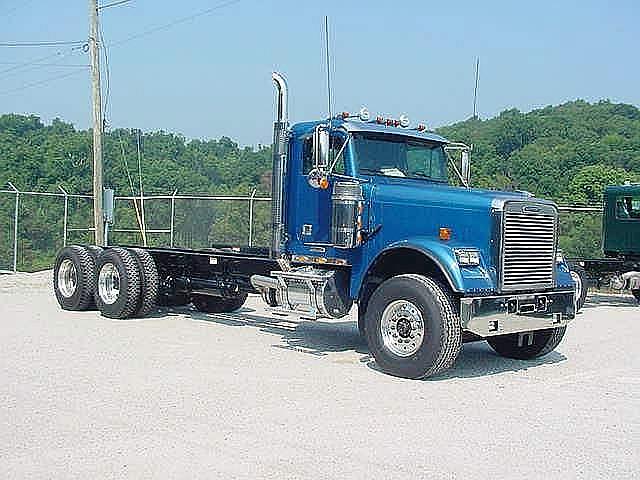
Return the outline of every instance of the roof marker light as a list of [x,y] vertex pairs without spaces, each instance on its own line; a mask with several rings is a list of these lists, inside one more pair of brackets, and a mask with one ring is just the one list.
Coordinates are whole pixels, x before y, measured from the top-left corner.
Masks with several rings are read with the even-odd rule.
[[384,124],[384,118],[381,116],[376,116],[376,118],[375,120],[377,124]]
[[410,122],[408,117],[406,114],[402,114],[400,117],[399,122],[400,126],[404,128],[406,128],[409,126]]
[[426,125],[422,124],[418,124],[418,126],[416,128],[417,131],[421,132],[426,130]]
[[350,117],[350,113],[345,111],[340,114],[339,115],[340,118],[344,119],[348,119]]

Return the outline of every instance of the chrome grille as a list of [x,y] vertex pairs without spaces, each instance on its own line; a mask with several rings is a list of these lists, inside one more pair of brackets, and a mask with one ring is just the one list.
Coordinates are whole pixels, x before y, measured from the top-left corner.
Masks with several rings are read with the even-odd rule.
[[502,262],[501,289],[505,291],[544,289],[554,287],[555,273],[556,240],[557,224],[557,211],[553,205],[529,202],[510,202],[505,205],[503,216]]

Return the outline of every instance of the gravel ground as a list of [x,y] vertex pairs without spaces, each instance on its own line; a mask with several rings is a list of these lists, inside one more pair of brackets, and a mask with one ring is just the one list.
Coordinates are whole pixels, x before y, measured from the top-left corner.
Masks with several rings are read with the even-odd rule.
[[557,351],[537,361],[516,361],[496,357],[484,342],[466,345],[454,369],[439,378],[412,382],[379,373],[351,319],[329,322],[309,322],[267,314],[254,296],[238,314],[206,315],[187,309],[165,310],[148,319],[119,321],[102,318],[97,312],[65,312],[58,308],[50,286],[51,273],[0,275],[0,478],[278,478],[607,478],[640,478],[640,363],[637,346],[640,335],[640,309],[631,297],[592,295],[582,314],[573,322]]

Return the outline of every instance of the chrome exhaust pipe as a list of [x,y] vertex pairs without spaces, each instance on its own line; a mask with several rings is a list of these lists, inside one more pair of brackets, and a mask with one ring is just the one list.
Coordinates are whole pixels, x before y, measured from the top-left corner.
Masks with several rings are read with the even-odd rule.
[[287,161],[288,107],[288,90],[285,78],[277,72],[273,72],[272,77],[276,91],[276,116],[274,124],[274,132],[272,149],[273,155],[272,180],[272,236],[270,254],[272,258],[276,259],[280,257],[284,246],[284,181],[286,173]]

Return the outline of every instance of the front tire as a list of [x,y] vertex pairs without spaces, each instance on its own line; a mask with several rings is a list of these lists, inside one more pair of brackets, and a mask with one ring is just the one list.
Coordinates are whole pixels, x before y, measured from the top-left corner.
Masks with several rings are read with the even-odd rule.
[[358,305],[358,329],[360,336],[364,339],[366,339],[366,333],[365,316],[365,312],[361,311],[361,305]]
[[636,289],[632,290],[633,297],[635,297],[638,302],[640,302],[640,289]]
[[404,378],[422,378],[436,375],[451,367],[457,358],[461,348],[461,331],[459,315],[450,291],[438,282],[428,277],[416,274],[403,274],[388,279],[374,291],[368,303],[365,313],[365,334],[370,351],[381,369],[387,373]]
[[[517,333],[497,336],[488,338],[487,341],[494,351],[501,356],[515,359],[526,360],[541,357],[548,354],[554,350],[562,340],[566,331],[566,327],[558,327],[556,328],[526,332],[522,334]],[[529,335],[533,336],[530,339]]]
[[133,253],[123,248],[116,247],[106,250],[100,255],[97,266],[98,276],[98,283],[95,295],[95,302],[102,315],[109,318],[122,319],[131,317],[136,311],[138,307],[141,293],[141,273]]

